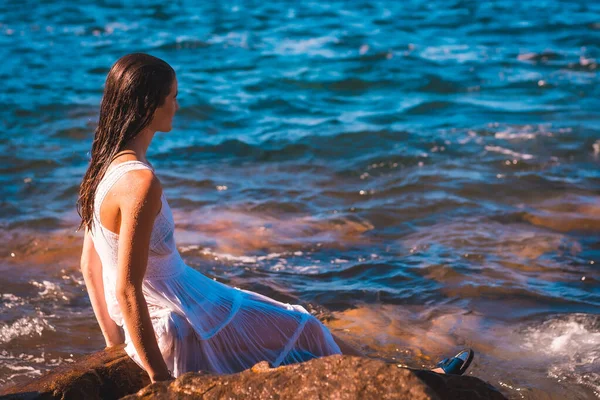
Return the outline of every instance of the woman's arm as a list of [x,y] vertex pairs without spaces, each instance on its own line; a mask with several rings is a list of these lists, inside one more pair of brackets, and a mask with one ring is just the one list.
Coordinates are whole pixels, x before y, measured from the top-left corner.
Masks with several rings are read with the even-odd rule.
[[159,182],[150,170],[136,170],[125,175],[127,192],[120,198],[121,222],[119,234],[116,294],[128,333],[144,367],[152,382],[169,379],[170,374],[158,346],[146,301],[142,292],[142,284],[147,265],[150,240],[155,218],[161,208],[161,198],[162,190]]
[[110,318],[107,307],[105,297],[102,273],[102,263],[96,251],[89,231],[86,228],[80,264],[82,273],[93,310],[98,322],[105,340],[107,347],[115,346],[124,342],[122,329]]

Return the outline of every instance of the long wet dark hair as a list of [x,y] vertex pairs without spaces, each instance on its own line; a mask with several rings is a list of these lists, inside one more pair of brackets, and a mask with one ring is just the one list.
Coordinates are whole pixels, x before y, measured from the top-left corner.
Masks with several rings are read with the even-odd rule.
[[162,105],[170,91],[175,78],[175,73],[172,67],[164,61],[151,55],[140,53],[134,53],[122,57],[112,66],[107,76],[100,111],[99,122],[96,129],[91,151],[91,161],[80,186],[77,208],[81,219],[80,230],[83,226],[91,230],[93,223],[94,199],[97,188],[108,167],[118,152],[122,151],[125,145],[151,123],[156,109]]

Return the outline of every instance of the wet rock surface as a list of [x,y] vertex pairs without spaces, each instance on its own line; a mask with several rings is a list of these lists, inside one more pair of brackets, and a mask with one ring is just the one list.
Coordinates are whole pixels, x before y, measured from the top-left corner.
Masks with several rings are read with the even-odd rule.
[[31,381],[23,385],[15,385],[6,388],[0,392],[0,399],[115,399],[134,393],[151,383],[147,374],[133,362],[124,350],[124,344],[84,356],[74,363],[61,365],[40,378]]
[[7,388],[1,394],[3,399],[118,399],[172,399],[191,398],[214,399],[228,398],[237,399],[413,399],[505,399],[503,395],[490,385],[479,379],[471,376],[448,376],[422,370],[411,370],[378,360],[351,356],[331,356],[279,368],[270,368],[265,361],[246,371],[230,375],[211,375],[203,373],[188,373],[173,381],[150,384],[148,377],[124,352],[123,347],[119,346],[83,357],[75,363],[59,367],[42,377],[26,384]]

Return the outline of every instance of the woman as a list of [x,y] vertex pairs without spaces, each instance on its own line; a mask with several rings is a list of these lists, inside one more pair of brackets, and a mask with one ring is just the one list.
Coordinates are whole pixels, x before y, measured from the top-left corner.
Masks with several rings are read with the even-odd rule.
[[[214,373],[232,373],[246,369],[263,360],[275,366],[308,360],[312,358],[334,354],[359,354],[334,336],[327,328],[301,306],[284,304],[253,292],[232,288],[208,278],[185,264],[178,253],[173,237],[174,227],[173,218],[160,184],[145,154],[156,131],[167,132],[171,130],[173,117],[177,110],[177,79],[174,71],[166,62],[149,55],[137,53],[124,56],[113,65],[107,76],[98,125],[92,147],[90,164],[81,184],[78,205],[85,233],[81,264],[85,281],[93,308],[108,347],[124,343],[127,354],[148,373],[152,382],[171,379],[186,372],[203,370]],[[469,362],[460,362],[464,370]]]

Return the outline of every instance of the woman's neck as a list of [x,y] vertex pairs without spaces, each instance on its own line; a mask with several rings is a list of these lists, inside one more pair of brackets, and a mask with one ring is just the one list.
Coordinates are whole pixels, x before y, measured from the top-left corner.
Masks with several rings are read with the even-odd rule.
[[136,156],[140,161],[148,163],[146,156],[147,150],[154,136],[155,132],[148,129],[144,129],[144,130],[126,144],[123,150],[130,150],[135,152]]

